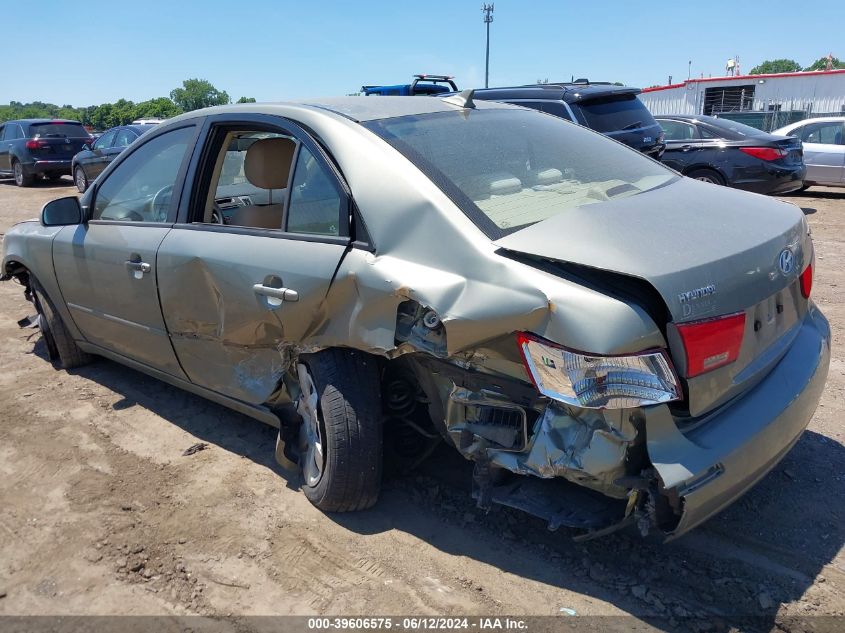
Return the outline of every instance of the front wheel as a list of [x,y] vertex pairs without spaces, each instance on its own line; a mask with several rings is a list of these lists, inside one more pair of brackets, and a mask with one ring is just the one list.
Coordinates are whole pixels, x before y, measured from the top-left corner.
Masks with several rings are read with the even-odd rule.
[[87,190],[88,186],[88,181],[84,171],[80,166],[76,166],[74,173],[74,181],[79,192],[83,193]]
[[342,512],[366,509],[375,504],[380,491],[383,459],[381,415],[378,372],[375,360],[358,351],[333,349],[301,356],[296,368],[297,378],[300,392],[296,407],[302,419],[299,435],[299,463],[302,470],[304,494],[316,507],[329,512]]
[[57,361],[60,367],[67,370],[90,363],[93,356],[81,350],[73,339],[62,319],[40,285],[33,278],[31,285],[39,318],[39,326],[47,347],[50,360]]
[[686,176],[700,181],[718,185],[724,185],[725,182],[721,175],[715,171],[710,169],[696,169],[687,173]]

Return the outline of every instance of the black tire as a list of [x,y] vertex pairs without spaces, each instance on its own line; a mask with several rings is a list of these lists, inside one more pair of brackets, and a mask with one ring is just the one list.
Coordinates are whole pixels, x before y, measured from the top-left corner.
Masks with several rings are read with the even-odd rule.
[[77,165],[74,170],[74,182],[77,188],[80,193],[84,193],[88,189],[89,183],[86,174],[81,166]]
[[60,368],[67,370],[88,364],[93,360],[93,356],[81,350],[71,336],[60,316],[40,285],[33,279],[31,283],[35,299],[35,303],[40,319],[40,328],[44,337],[51,360],[56,361]]
[[685,174],[687,177],[698,180],[724,186],[725,182],[724,178],[717,172],[710,169],[703,168],[699,169],[695,169]]
[[383,458],[383,436],[378,368],[375,360],[358,351],[337,349],[332,349],[299,358],[301,363],[307,368],[318,396],[324,462],[319,479],[311,485],[303,476],[303,491],[312,504],[326,512],[342,512],[362,510],[373,506],[377,501],[381,485]]
[[32,185],[34,181],[34,177],[25,173],[21,164],[18,160],[13,160],[12,165],[15,183],[18,187],[28,187]]

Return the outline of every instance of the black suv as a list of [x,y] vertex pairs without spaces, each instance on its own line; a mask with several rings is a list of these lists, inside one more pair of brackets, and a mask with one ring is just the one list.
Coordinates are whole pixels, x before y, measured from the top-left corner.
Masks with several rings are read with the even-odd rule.
[[56,180],[63,175],[70,175],[72,158],[85,144],[94,141],[79,121],[56,119],[23,119],[8,121],[0,125],[0,175],[13,175],[17,185],[23,187],[32,185],[36,177],[41,176]]
[[502,101],[542,111],[577,123],[602,133],[658,160],[665,149],[663,130],[637,96],[641,91],[635,88],[597,82],[578,81],[571,83],[542,84],[502,88],[478,89],[472,94],[475,99]]

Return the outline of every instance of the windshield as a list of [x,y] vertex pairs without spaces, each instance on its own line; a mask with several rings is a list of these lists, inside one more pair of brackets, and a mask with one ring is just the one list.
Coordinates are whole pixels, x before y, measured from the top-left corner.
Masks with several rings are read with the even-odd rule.
[[590,128],[603,133],[647,127],[655,124],[653,117],[639,99],[635,95],[631,94],[623,97],[615,97],[579,102],[578,106],[582,112]]
[[658,163],[601,135],[553,116],[525,109],[485,109],[435,113],[377,120],[366,123],[366,127],[383,138],[415,164],[435,183],[492,239],[497,238],[576,207],[628,196],[652,189],[674,180],[678,176]]
[[87,138],[89,135],[80,123],[58,123],[53,122],[49,123],[39,123],[30,125],[30,137],[57,137],[80,138]]

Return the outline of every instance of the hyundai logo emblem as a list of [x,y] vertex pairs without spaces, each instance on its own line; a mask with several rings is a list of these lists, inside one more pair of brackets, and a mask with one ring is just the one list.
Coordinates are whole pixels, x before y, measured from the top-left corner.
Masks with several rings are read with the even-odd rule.
[[794,267],[794,253],[789,249],[785,249],[779,254],[778,262],[779,268],[783,275],[789,275],[792,271]]

